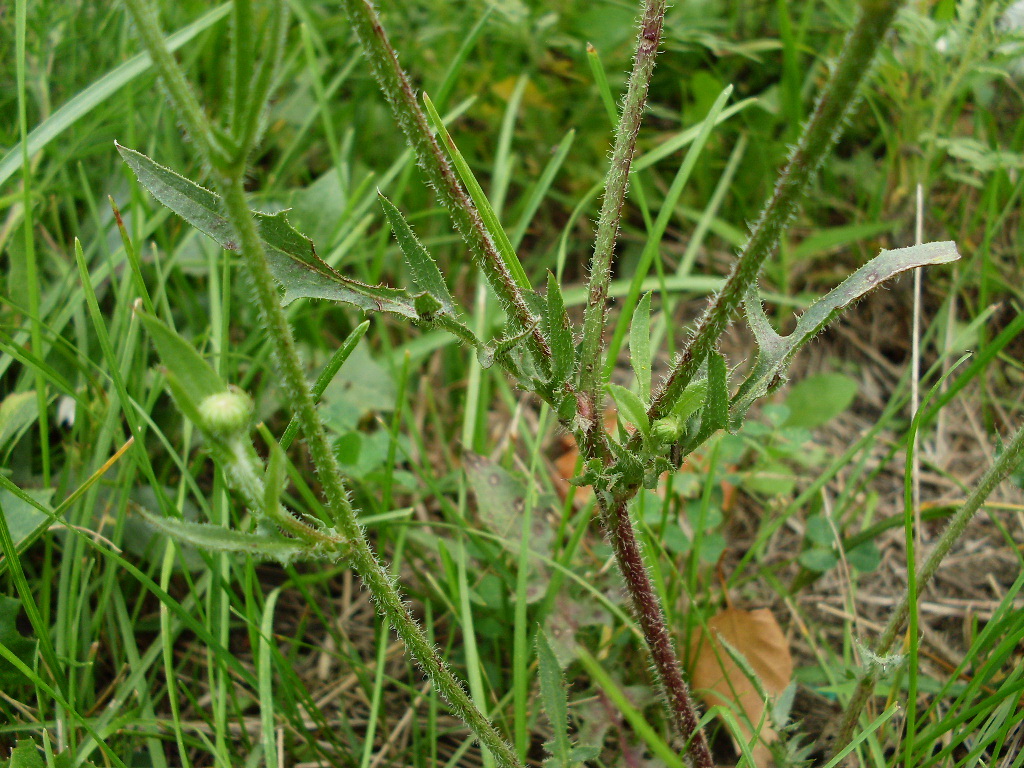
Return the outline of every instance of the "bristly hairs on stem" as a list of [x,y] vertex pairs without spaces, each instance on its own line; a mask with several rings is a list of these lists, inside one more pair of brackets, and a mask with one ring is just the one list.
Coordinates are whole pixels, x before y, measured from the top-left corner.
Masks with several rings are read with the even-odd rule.
[[[450,706],[453,712],[466,723],[502,768],[521,768],[522,764],[515,750],[502,738],[484,714],[474,704],[409,611],[390,576],[371,549],[348,494],[337,458],[332,450],[305,377],[292,332],[280,302],[265,250],[247,202],[243,183],[247,150],[244,143],[256,135],[248,118],[237,123],[238,134],[226,135],[212,128],[175,59],[168,50],[155,11],[148,0],[125,0],[143,41],[197,145],[215,171],[215,178],[222,194],[229,219],[238,236],[242,253],[255,285],[258,301],[280,364],[290,409],[297,416],[338,532],[352,544],[349,560],[383,615],[395,629],[412,656]],[[235,86],[248,89],[254,84],[259,91],[274,78],[252,80],[236,72]],[[279,51],[268,51],[272,61],[280,61]],[[236,65],[242,66],[246,56],[234,56]],[[274,36],[278,45],[284,45],[284,35]],[[260,95],[265,101],[271,92],[269,86]],[[222,145],[234,150],[225,155],[220,151]]]
[[[951,519],[918,572],[915,592],[919,595],[934,575],[941,563],[957,540],[961,537],[970,521],[999,483],[1018,467],[1024,454],[1024,427],[1021,427],[988,469],[960,508]],[[881,665],[869,663],[862,673],[854,693],[843,714],[833,745],[833,755],[849,743],[860,715],[875,688],[876,683],[882,671]],[[885,658],[889,656],[906,623],[910,608],[910,591],[909,586],[900,602],[891,615],[873,650],[874,658]]]
[[408,77],[399,64],[398,57],[370,0],[342,0],[342,4],[370,65],[371,70],[391,108],[393,116],[405,135],[428,181],[448,211],[458,233],[470,248],[475,263],[482,271],[518,330],[532,329],[525,342],[534,361],[542,371],[547,371],[550,365],[551,351],[542,333],[539,321],[519,286],[501,258],[475,206],[463,188],[435,137]]
[[862,0],[858,21],[847,37],[835,67],[791,156],[722,289],[712,300],[695,327],[689,343],[674,363],[667,378],[653,398],[648,414],[652,422],[668,414],[707,356],[717,345],[718,340],[751,286],[755,283],[763,265],[777,246],[779,239],[792,219],[821,166],[838,139],[843,125],[857,99],[858,90],[903,0]]

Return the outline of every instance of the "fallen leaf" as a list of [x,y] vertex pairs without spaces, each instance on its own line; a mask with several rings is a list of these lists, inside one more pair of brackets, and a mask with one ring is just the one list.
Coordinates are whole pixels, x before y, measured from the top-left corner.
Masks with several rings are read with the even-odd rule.
[[[774,699],[790,685],[793,668],[792,658],[784,634],[769,609],[749,611],[729,608],[718,613],[708,621],[706,631],[700,629],[691,644],[692,673],[691,680],[696,693],[709,707],[720,705],[734,712],[744,739],[749,740],[758,724],[765,718],[759,732],[759,739],[752,751],[756,768],[769,768],[773,763],[768,745],[777,738],[769,713],[765,714],[765,702],[761,692]],[[753,681],[735,660],[725,644],[745,659],[750,672],[756,675],[758,682]]]

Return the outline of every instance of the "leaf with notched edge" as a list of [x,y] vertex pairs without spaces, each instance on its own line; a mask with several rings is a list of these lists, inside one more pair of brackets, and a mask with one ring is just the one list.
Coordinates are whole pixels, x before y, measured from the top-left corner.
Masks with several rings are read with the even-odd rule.
[[[364,310],[388,312],[416,320],[418,316],[411,299],[405,290],[365,284],[345,277],[318,256],[311,240],[294,229],[288,222],[284,212],[272,214],[253,212],[274,278],[281,284],[285,291],[284,304],[299,298],[318,298],[351,304]],[[117,150],[141,183],[157,200],[228,250],[240,251],[233,227],[222,213],[222,204],[219,196],[137,152],[117,144]]]

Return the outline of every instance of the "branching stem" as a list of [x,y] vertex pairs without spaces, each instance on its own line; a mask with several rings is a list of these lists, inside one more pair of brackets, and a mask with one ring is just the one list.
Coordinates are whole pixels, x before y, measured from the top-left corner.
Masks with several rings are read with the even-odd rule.
[[848,36],[831,76],[795,149],[777,183],[773,194],[756,223],[723,288],[713,299],[698,322],[687,346],[674,363],[671,372],[654,398],[649,410],[649,419],[654,422],[668,414],[716,344],[751,286],[755,283],[763,265],[775,248],[820,168],[838,139],[844,123],[856,101],[858,89],[903,0],[863,0],[857,23]]

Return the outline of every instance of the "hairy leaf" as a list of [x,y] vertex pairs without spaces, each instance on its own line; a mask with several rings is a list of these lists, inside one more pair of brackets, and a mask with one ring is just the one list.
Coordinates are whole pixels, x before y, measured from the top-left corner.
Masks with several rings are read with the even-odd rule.
[[437,300],[446,314],[456,315],[455,302],[442,275],[433,258],[419,240],[402,214],[394,204],[378,191],[378,196],[396,239],[410,267],[413,280],[418,288]]
[[645,403],[650,402],[652,373],[651,362],[650,335],[650,311],[651,295],[648,291],[639,301],[633,313],[629,336],[629,347],[631,363],[634,371],[640,396]]
[[[265,246],[272,274],[285,290],[284,304],[299,298],[325,299],[351,304],[363,310],[388,312],[412,319],[419,318],[406,290],[365,284],[343,276],[318,256],[311,240],[298,232],[289,224],[284,212],[272,214],[254,212],[261,238]],[[233,227],[223,214],[219,196],[155,162],[139,152],[117,145],[118,151],[142,184],[164,205],[228,250],[240,251]]]
[[243,532],[214,525],[189,522],[155,515],[139,507],[140,512],[148,523],[175,540],[209,551],[243,553],[254,557],[276,560],[284,564],[289,564],[297,559],[321,557],[324,553],[303,542],[278,536]]
[[635,425],[641,434],[646,440],[650,433],[650,423],[645,404],[637,394],[626,388],[616,384],[610,383],[607,387],[618,408],[619,412],[625,417],[627,421]]
[[832,291],[814,303],[799,319],[793,333],[784,337],[777,334],[766,317],[755,287],[746,295],[745,306],[747,320],[759,348],[756,362],[752,371],[731,401],[730,416],[734,424],[740,422],[754,401],[767,394],[782,383],[785,370],[796,351],[830,322],[845,308],[871,290],[897,274],[919,267],[953,262],[960,258],[954,242],[944,241],[923,244],[892,250],[885,250],[858,270]]
[[563,295],[554,275],[549,270],[547,281],[547,310],[544,315],[544,334],[552,351],[552,362],[551,381],[553,388],[560,388],[571,378],[575,368],[575,349],[572,330],[566,313]]

